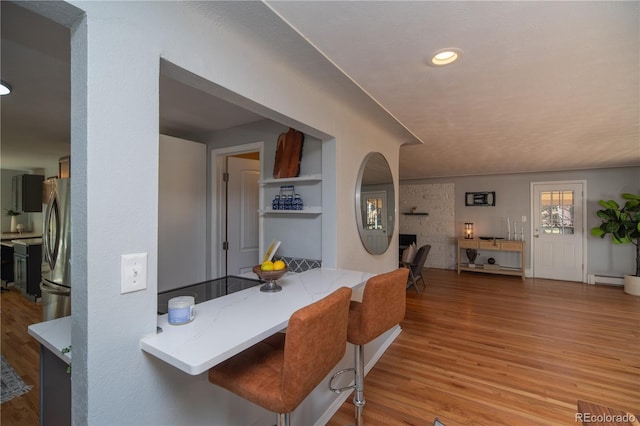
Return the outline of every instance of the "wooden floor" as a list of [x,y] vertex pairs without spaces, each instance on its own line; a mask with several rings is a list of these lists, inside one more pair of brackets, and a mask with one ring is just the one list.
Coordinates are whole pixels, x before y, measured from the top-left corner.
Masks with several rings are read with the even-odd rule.
[[42,321],[42,314],[40,305],[23,297],[17,289],[10,287],[10,291],[3,291],[0,298],[1,352],[4,357],[26,384],[34,387],[27,393],[0,405],[0,425],[31,426],[38,426],[39,419],[39,343],[28,334],[27,326]]
[[[625,295],[620,287],[606,287],[567,282],[465,273],[459,276],[454,271],[428,270],[425,274],[428,286],[420,295],[408,289],[407,313],[402,325],[403,331],[366,377],[365,421],[367,425],[431,425],[435,416],[447,425],[576,425],[575,417],[577,400],[585,400],[635,413],[640,409],[640,297]],[[40,321],[40,307],[21,297],[15,290],[1,295],[2,353],[26,382],[34,385],[32,392],[1,405],[1,425],[34,426],[38,425],[38,344],[27,334],[26,325]],[[353,407],[350,398],[330,421],[329,426],[353,424]]]
[[[429,285],[420,295],[409,289],[403,331],[367,376],[365,382],[365,421],[367,425],[431,425],[436,417],[447,426],[460,425],[576,425],[577,400],[581,399],[637,413],[640,408],[640,298],[624,294],[622,287],[607,287],[568,282],[497,276],[464,272],[459,276],[453,271],[427,270],[424,275]],[[330,422],[330,426],[347,424],[353,420],[351,396]]]

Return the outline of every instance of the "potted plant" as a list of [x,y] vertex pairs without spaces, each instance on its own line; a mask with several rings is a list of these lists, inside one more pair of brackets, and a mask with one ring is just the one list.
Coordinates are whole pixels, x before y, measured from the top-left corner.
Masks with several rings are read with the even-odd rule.
[[13,210],[11,209],[7,209],[6,211],[6,215],[11,217],[11,225],[10,232],[14,233],[17,232],[17,217],[22,213]]
[[628,193],[625,193],[620,196],[625,200],[625,204],[621,206],[613,200],[600,200],[598,204],[604,208],[597,211],[597,215],[602,221],[602,225],[591,229],[591,234],[602,238],[606,235],[610,233],[613,244],[626,244],[630,243],[635,245],[636,257],[636,269],[634,275],[625,275],[624,280],[624,288],[626,293],[634,295],[640,296],[640,196]]

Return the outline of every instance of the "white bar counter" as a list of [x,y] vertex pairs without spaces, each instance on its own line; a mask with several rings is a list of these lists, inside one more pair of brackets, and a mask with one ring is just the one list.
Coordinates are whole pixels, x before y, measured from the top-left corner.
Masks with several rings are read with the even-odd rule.
[[299,273],[288,273],[277,282],[282,287],[281,291],[274,293],[260,292],[259,286],[194,305],[195,316],[192,322],[181,325],[169,325],[167,313],[158,317],[158,324],[162,332],[144,337],[140,342],[140,349],[191,375],[198,375],[269,336],[286,328],[290,316],[297,310],[321,299],[341,287],[356,288],[362,286],[374,274],[348,270],[319,268]]
[[71,346],[71,316],[64,317],[34,324],[28,326],[28,333],[38,341],[42,345],[68,365],[71,361],[71,353],[62,353],[63,349],[67,348]]

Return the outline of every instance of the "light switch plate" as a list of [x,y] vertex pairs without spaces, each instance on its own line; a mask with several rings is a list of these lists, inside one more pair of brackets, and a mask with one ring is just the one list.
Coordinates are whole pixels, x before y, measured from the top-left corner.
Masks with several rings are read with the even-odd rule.
[[147,289],[147,253],[137,253],[133,254],[121,255],[121,294]]

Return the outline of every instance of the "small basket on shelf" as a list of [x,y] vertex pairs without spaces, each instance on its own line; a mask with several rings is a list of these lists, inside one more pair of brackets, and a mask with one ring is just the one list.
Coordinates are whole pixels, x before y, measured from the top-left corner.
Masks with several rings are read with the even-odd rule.
[[267,282],[260,287],[260,291],[265,292],[279,292],[283,288],[275,282],[282,277],[288,271],[288,267],[285,266],[285,268],[280,270],[272,270],[266,271],[261,269],[261,265],[257,265],[253,267],[253,272],[262,280]]

